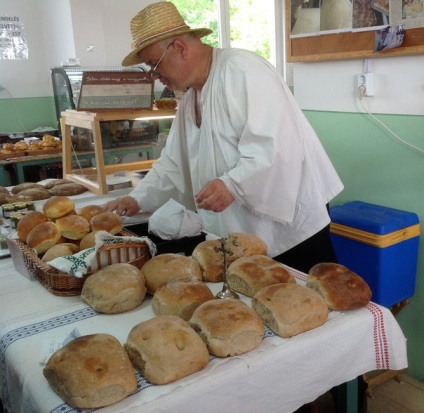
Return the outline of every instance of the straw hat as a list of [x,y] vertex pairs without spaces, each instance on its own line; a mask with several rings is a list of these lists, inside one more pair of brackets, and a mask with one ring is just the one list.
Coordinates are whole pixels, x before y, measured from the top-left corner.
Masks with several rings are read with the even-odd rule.
[[138,13],[131,21],[131,32],[133,40],[132,45],[134,50],[126,56],[122,62],[123,67],[143,63],[138,55],[142,49],[150,45],[159,41],[170,37],[187,33],[192,33],[199,38],[203,37],[212,33],[212,30],[205,28],[191,29],[184,21],[174,4],[170,2],[165,1],[151,4]]

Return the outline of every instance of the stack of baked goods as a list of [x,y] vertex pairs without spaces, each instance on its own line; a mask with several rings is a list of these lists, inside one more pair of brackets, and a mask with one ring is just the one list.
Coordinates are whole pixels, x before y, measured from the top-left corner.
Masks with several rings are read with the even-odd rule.
[[163,98],[155,100],[155,105],[157,109],[175,109],[177,106],[178,101],[176,99],[172,98]]

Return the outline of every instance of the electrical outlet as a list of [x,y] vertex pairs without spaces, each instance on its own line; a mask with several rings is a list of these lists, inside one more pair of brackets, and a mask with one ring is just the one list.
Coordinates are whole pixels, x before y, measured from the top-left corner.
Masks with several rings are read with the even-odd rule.
[[363,95],[363,96],[368,97],[374,96],[374,73],[362,73],[357,75],[357,87],[363,86],[365,87],[365,91]]

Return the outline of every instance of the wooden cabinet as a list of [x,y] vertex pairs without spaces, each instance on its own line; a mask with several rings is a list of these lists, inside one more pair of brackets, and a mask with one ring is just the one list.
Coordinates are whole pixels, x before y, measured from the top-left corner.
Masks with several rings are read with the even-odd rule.
[[[98,194],[106,194],[108,190],[107,186],[106,175],[115,173],[121,171],[132,171],[136,170],[149,169],[153,163],[155,159],[150,159],[146,161],[142,161],[114,164],[105,165],[105,160],[104,153],[110,149],[103,149],[101,129],[101,122],[119,121],[150,120],[171,119],[175,117],[176,109],[168,110],[155,110],[129,111],[110,111],[98,113],[92,112],[84,112],[73,110],[67,110],[63,112],[61,121],[63,145],[63,177],[85,186],[92,192]],[[73,169],[73,157],[78,159],[78,154],[74,152],[71,137],[71,127],[77,127],[86,129],[90,131],[92,135],[96,165],[96,168],[83,168]],[[135,145],[132,149],[127,146],[118,146],[112,149],[114,153],[121,151],[126,152],[130,151],[134,152],[138,150],[139,152],[143,149],[143,145]]]

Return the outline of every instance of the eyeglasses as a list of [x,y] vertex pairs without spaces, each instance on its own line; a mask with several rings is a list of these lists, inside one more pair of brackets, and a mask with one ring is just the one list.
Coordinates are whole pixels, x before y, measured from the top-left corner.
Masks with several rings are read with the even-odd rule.
[[156,79],[160,78],[161,74],[157,71],[157,69],[166,53],[168,50],[173,44],[173,42],[171,42],[166,48],[165,50],[154,67],[149,71],[148,72],[152,78]]

